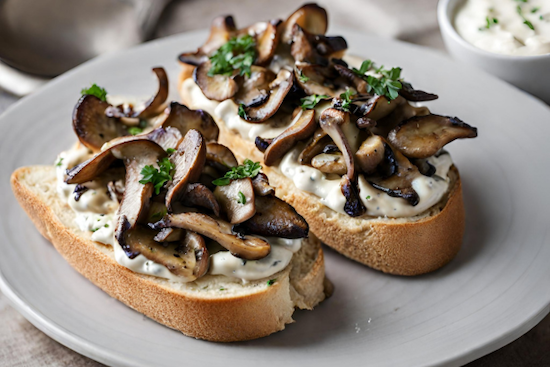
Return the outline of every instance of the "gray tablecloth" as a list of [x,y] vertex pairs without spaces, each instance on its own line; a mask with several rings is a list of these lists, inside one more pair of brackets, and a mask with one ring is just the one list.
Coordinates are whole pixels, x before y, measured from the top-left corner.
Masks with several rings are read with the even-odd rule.
[[[438,29],[436,17],[436,0],[342,0],[336,1],[320,0],[319,3],[329,9],[330,21],[333,25],[356,29],[381,36],[397,38],[422,45],[443,49],[443,45]],[[0,367],[9,366],[67,366],[76,367],[99,366],[101,365],[62,346],[39,331],[9,306],[4,296],[0,293]],[[300,2],[289,0],[189,0],[173,2],[169,5],[162,17],[156,32],[157,38],[180,32],[206,27],[210,19],[219,14],[233,14],[238,24],[244,26],[260,19],[283,18],[290,12],[299,6]],[[507,346],[470,364],[469,367],[494,366],[550,366],[550,317],[548,317],[524,336]],[[16,100],[16,98],[0,92],[0,113]]]

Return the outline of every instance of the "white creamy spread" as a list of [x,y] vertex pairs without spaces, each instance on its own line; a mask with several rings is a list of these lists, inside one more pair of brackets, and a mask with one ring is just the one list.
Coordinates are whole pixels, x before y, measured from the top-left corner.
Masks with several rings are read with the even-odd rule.
[[550,53],[550,0],[531,0],[527,1],[499,0],[467,0],[457,12],[454,22],[456,30],[466,41],[479,48],[494,53],[510,55],[538,55]]
[[[91,188],[81,194],[80,198],[76,200],[74,191],[77,185],[64,183],[67,168],[72,167],[92,157],[92,151],[79,144],[68,150],[60,153],[56,161],[57,192],[63,200],[67,202],[76,215],[75,222],[81,231],[92,231],[91,240],[113,247],[115,259],[119,264],[135,272],[167,279],[176,282],[187,282],[184,278],[174,275],[164,266],[148,259],[140,254],[131,260],[115,240],[114,231],[116,224],[115,212],[118,208],[118,202],[112,200],[104,186],[95,190]],[[299,250],[303,239],[294,240],[278,238],[268,238],[266,239],[272,246],[271,253],[261,260],[245,261],[232,255],[229,251],[221,251],[211,256],[209,273],[215,275],[224,275],[248,281],[266,278],[282,270],[290,263],[293,253]]]
[[[359,182],[360,196],[367,209],[367,215],[378,217],[407,217],[421,214],[439,202],[448,190],[450,181],[448,177],[448,172],[453,163],[449,154],[444,154],[439,157],[432,157],[427,160],[438,170],[432,178],[421,175],[413,180],[412,185],[419,197],[419,203],[415,206],[410,205],[406,200],[396,197],[392,197],[370,185],[363,176],[359,174]],[[340,176],[331,177],[315,168],[300,164],[298,158],[301,150],[296,146],[284,156],[280,164],[279,168],[286,177],[290,178],[299,189],[316,195],[324,205],[340,213],[344,213],[345,198],[340,189]],[[192,79],[187,79],[182,84],[183,93],[190,96],[193,102],[193,108],[199,108],[205,110],[224,122],[228,128],[239,133],[245,139],[253,142],[258,135],[264,138],[274,138],[283,132],[292,122],[285,126],[272,126],[269,120],[264,123],[250,123],[238,117],[238,106],[231,100],[226,100],[221,103],[207,99]],[[316,108],[316,116],[319,116],[323,109],[330,107],[330,103],[321,103]],[[353,148],[358,149],[359,141],[349,141]]]

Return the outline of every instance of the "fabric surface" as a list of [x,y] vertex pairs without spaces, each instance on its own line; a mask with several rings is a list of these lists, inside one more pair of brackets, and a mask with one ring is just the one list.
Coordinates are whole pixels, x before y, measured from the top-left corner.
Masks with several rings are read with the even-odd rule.
[[[351,28],[384,37],[398,38],[407,41],[436,48],[443,49],[443,43],[437,26],[436,11],[437,0],[341,0],[337,1],[321,0],[317,2],[329,10],[330,24],[338,27]],[[29,323],[10,306],[5,297],[0,292],[0,367],[17,367],[60,366],[83,367],[101,366],[102,365],[78,354],[52,340]],[[221,14],[234,14],[238,26],[243,26],[259,20],[275,18],[283,18],[299,6],[301,2],[286,0],[267,1],[262,0],[188,0],[186,1],[175,1],[168,5],[157,27],[156,36],[161,37],[181,32],[207,27],[211,18]],[[527,334],[509,345],[468,365],[470,367],[499,366],[503,367],[522,366],[550,366],[550,354],[547,349],[550,344],[550,315]],[[15,97],[0,92],[0,113],[17,100]]]

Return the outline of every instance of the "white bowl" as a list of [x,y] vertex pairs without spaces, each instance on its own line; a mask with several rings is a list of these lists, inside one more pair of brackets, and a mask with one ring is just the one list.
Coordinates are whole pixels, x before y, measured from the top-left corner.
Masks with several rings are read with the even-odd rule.
[[550,104],[550,54],[531,56],[512,56],[493,53],[480,49],[469,43],[459,35],[454,26],[454,19],[457,8],[466,0],[440,0],[438,4],[438,19],[443,39],[450,54],[456,59],[480,68],[520,88]]

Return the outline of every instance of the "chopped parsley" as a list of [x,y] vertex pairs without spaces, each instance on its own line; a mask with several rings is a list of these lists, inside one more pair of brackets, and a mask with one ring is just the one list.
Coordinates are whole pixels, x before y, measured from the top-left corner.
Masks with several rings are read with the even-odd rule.
[[498,24],[498,19],[494,18],[490,18],[488,15],[486,18],[486,24],[485,28],[488,29],[493,25],[496,24]]
[[208,73],[209,76],[220,75],[232,75],[235,70],[239,70],[241,76],[243,75],[250,76],[251,71],[251,67],[256,57],[256,47],[254,38],[250,34],[237,37],[232,37],[228,42],[223,45],[210,57],[211,67]]
[[268,286],[272,286],[276,281],[277,280],[276,278],[274,279],[268,280],[267,283]]
[[[534,26],[533,25],[530,21],[526,19],[522,9],[520,5],[517,5],[517,9],[516,7],[517,12],[522,18],[524,20],[523,24],[524,24],[530,28],[531,30],[535,30]],[[525,0],[524,2],[526,2]]]
[[159,169],[154,168],[152,165],[146,165],[141,171],[142,176],[143,174],[143,179],[138,182],[142,184],[153,183],[156,195],[160,194],[160,191],[164,184],[173,179],[170,173],[174,166],[168,158],[164,158],[158,161]]
[[172,154],[176,152],[176,149],[172,148],[168,148],[167,150],[166,148],[166,152],[169,154]]
[[130,127],[126,130],[132,135],[137,135],[143,132],[143,129],[139,127],[135,126],[131,126],[133,127]]
[[366,198],[366,200],[370,200],[371,198],[371,197],[369,194]]
[[239,104],[238,110],[238,114],[242,119],[246,119],[246,112],[244,108],[244,104],[240,103],[242,104]]
[[247,201],[245,195],[241,192],[239,190],[237,201],[238,203],[243,205],[246,204]]
[[229,171],[221,178],[216,179],[212,183],[217,186],[225,186],[230,184],[231,180],[244,178],[248,177],[252,178],[258,175],[262,167],[259,162],[253,162],[249,159],[245,159],[244,164],[236,167],[232,167],[230,171]]
[[[390,101],[398,97],[398,91],[402,88],[401,69],[400,67],[394,67],[390,69],[385,69],[383,65],[376,69],[373,62],[370,60],[366,60],[362,62],[360,69],[353,68],[353,71],[367,82],[367,92],[370,93],[374,92],[378,95],[387,97]],[[365,73],[374,68],[374,72],[382,76],[378,77],[371,75],[365,75]]]
[[330,98],[329,96],[325,95],[318,95],[314,94],[300,99],[301,104],[301,108],[304,110],[309,109],[313,109],[321,100],[325,99]]
[[55,165],[59,167],[62,165],[62,162],[64,158],[62,157],[60,157],[58,161],[57,161]]
[[299,81],[303,83],[305,83],[309,81],[310,79],[309,77],[305,76],[302,72],[301,70],[300,73],[298,77]]
[[342,100],[341,109],[348,112],[351,110],[349,110],[352,100],[352,96],[356,93],[351,89],[347,89],[346,92],[341,94],[340,97]]
[[104,88],[100,87],[94,83],[91,87],[82,89],[81,92],[82,95],[93,95],[103,101],[106,101],[107,92]]
[[226,287],[225,289],[222,285],[219,290],[221,291],[225,291],[226,289]]
[[105,224],[104,226],[105,228],[109,228],[109,224]]
[[516,0],[514,1],[526,3],[529,1],[527,0]]
[[531,9],[531,13],[533,13],[533,14],[539,11],[540,9],[540,7],[535,7]]
[[152,222],[157,221],[161,219],[167,214],[167,210],[165,209],[163,210],[155,213],[150,216],[150,221]]

